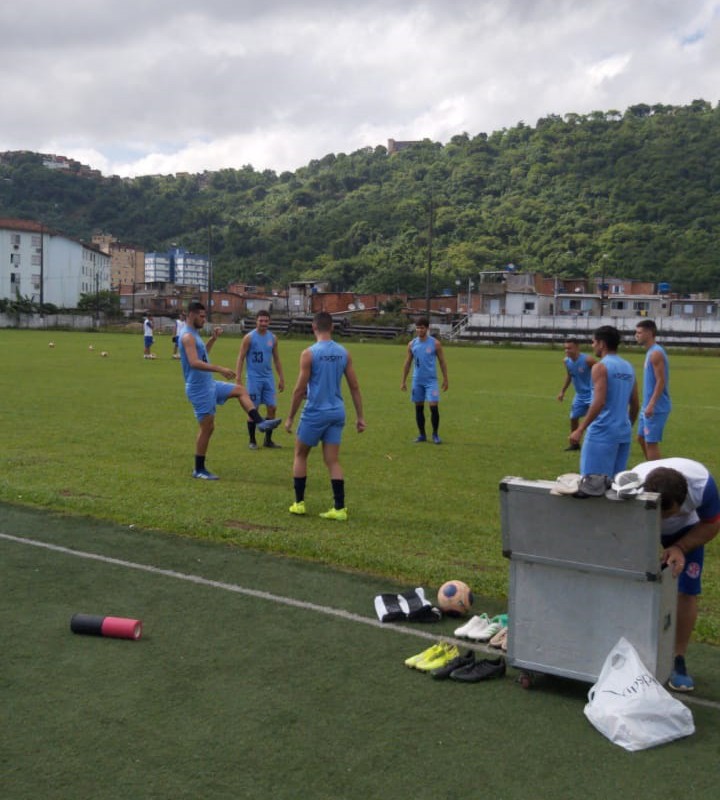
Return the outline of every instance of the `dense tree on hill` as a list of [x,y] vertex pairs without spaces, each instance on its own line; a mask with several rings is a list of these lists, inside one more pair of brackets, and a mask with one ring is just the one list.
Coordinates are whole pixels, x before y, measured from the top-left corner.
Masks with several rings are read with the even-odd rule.
[[524,123],[488,134],[454,136],[445,146],[427,140],[390,157],[384,147],[365,148],[350,154],[329,154],[294,172],[255,171],[251,166],[195,175],[143,177],[132,180],[87,176],[71,170],[47,170],[38,154],[5,154],[0,161],[0,216],[32,217],[78,238],[88,239],[98,229],[153,251],[176,243],[196,252],[212,251],[217,286],[239,279],[254,283],[260,274],[279,284],[298,278],[323,278],[343,290],[424,292],[432,217],[432,279],[434,292],[511,262],[524,269],[569,276],[605,273],[671,283],[674,290],[720,292],[720,108],[698,99],[686,107],[638,104],[626,109],[543,117],[533,127]]

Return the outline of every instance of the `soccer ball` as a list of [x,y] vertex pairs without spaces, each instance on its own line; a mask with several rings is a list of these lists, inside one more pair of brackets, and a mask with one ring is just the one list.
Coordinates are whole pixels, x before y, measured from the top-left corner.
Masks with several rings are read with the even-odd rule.
[[440,588],[438,592],[438,606],[443,613],[454,616],[460,616],[465,615],[470,611],[474,600],[472,592],[466,583],[458,580],[451,580],[444,583]]
[[105,358],[106,357],[109,355],[107,351],[102,351],[101,353],[101,357]]
[[51,348],[53,348],[55,347],[55,343],[53,342],[49,342],[48,346]]
[[89,350],[92,351],[94,350],[94,346],[93,345],[89,345]]

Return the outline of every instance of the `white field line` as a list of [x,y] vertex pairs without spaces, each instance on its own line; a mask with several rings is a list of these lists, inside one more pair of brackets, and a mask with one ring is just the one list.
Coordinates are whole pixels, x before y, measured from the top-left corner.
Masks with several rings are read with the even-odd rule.
[[[498,651],[474,642],[443,636],[397,624],[387,625],[376,619],[362,616],[351,612],[267,592],[209,579],[204,577],[88,552],[76,550],[28,538],[15,536],[0,532],[0,539],[41,548],[68,555],[180,580],[301,609],[357,623],[363,624],[386,631],[404,634],[435,642],[440,638],[446,641],[454,642],[463,647],[497,655]],[[684,695],[683,700],[693,704],[720,710],[720,702]]]

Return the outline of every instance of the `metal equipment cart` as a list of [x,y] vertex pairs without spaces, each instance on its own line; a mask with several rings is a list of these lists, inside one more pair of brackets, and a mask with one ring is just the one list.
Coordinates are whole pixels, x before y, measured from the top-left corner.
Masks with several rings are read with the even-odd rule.
[[672,668],[676,613],[677,581],[660,564],[660,507],[658,494],[644,493],[628,500],[614,501],[602,497],[580,498],[549,494],[554,482],[507,477],[500,482],[500,498],[503,553],[510,561],[508,664],[522,670],[520,682],[529,687],[536,672],[594,683],[610,650],[622,635],[632,643],[648,669],[663,683],[669,676]]

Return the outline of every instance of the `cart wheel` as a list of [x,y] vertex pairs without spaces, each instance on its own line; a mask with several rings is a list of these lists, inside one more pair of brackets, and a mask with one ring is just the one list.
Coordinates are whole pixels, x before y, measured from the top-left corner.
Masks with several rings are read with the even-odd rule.
[[534,686],[535,682],[535,678],[533,674],[528,672],[522,672],[519,676],[517,680],[521,687],[526,690],[530,689]]

